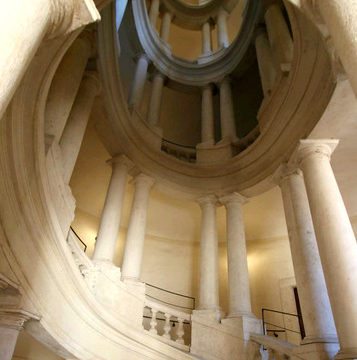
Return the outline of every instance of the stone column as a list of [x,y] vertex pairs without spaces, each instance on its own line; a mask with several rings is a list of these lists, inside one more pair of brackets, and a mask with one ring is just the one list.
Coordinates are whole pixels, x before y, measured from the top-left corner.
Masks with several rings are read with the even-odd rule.
[[345,0],[325,0],[315,2],[327,26],[332,38],[335,47],[339,56],[350,81],[356,96],[357,96],[357,75],[356,71],[357,65],[357,43],[356,39],[357,33],[357,4],[355,1]]
[[289,29],[279,5],[275,3],[270,4],[265,13],[265,20],[270,43],[273,53],[280,65],[282,71],[289,71],[290,67],[293,57],[293,42],[290,34]]
[[160,36],[163,41],[167,43],[169,42],[169,40],[170,28],[172,19],[172,15],[170,12],[166,11],[163,15],[162,20],[160,32]]
[[202,88],[202,107],[201,112],[202,116],[201,121],[201,142],[207,144],[214,145],[214,138],[215,140],[214,131],[214,121],[213,98],[213,84],[208,84]]
[[220,90],[220,110],[221,132],[222,140],[233,141],[237,138],[234,112],[232,94],[230,79],[229,77],[225,77],[218,85]]
[[267,35],[266,34],[265,30],[259,28],[255,40],[255,45],[260,75],[264,96],[269,96],[271,93],[276,83],[277,75],[277,69],[276,62],[274,59]]
[[149,14],[149,19],[152,26],[156,31],[156,25],[159,13],[160,1],[161,0],[152,0],[151,3]]
[[117,240],[125,191],[128,172],[132,165],[131,161],[125,155],[119,155],[110,160],[112,167],[112,172],[110,181],[102,214],[93,256],[93,260],[113,262]]
[[0,360],[11,360],[13,355],[19,333],[23,328],[24,323],[28,320],[32,318],[38,320],[37,317],[23,310],[9,308],[7,309],[0,309]]
[[127,233],[125,248],[122,267],[122,278],[124,279],[139,280],[140,276],[145,236],[147,212],[149,193],[154,183],[154,179],[144,174],[140,174],[134,179],[135,187],[135,191],[128,228]]
[[202,211],[201,226],[201,240],[200,263],[200,279],[199,302],[199,310],[212,310],[216,311],[219,310],[219,299],[218,276],[218,247],[216,223],[216,197],[212,195],[197,199]]
[[321,260],[340,345],[340,351],[335,359],[353,359],[357,358],[357,247],[356,241],[345,206],[330,164],[330,156],[339,142],[335,140],[301,140],[297,152],[298,160],[303,173],[319,250]]
[[128,104],[135,107],[140,108],[141,102],[142,104],[144,90],[147,74],[147,69],[149,64],[149,60],[146,54],[141,54],[138,58],[136,69],[132,86]]
[[58,68],[52,81],[47,100],[45,114],[45,134],[54,136],[55,141],[58,142],[61,136],[69,115],[83,76],[87,62],[92,52],[92,45],[94,41],[93,31],[89,30],[84,30],[68,50],[64,56]]
[[244,197],[237,193],[233,193],[220,198],[220,202],[225,206],[226,210],[227,242],[228,266],[229,296],[229,317],[252,316],[250,294],[249,280],[247,258],[246,244],[244,228],[242,205],[247,201]]
[[147,119],[149,124],[153,126],[158,127],[160,123],[161,104],[162,100],[162,93],[164,84],[165,76],[159,72],[156,72],[153,78],[152,85],[151,95],[149,105]]
[[[0,41],[1,45],[0,68],[0,77],[1,81],[0,90],[0,117],[1,119],[12,97],[38,48],[45,37],[52,38],[65,33],[87,23],[97,20],[99,16],[92,1],[85,1],[78,0],[79,5],[75,7],[75,0],[33,0],[29,1],[19,0],[13,0],[9,1],[1,1],[0,8]],[[83,9],[86,14],[83,18],[81,13],[76,13],[78,9]],[[74,25],[74,13],[76,16],[76,21]]]
[[100,85],[97,73],[95,72],[86,72],[84,76],[77,94],[77,96],[72,108],[71,112],[59,143],[62,155],[63,171],[65,183],[69,183],[81,146],[84,135],[92,108],[94,99],[99,93]]
[[227,47],[229,46],[229,42],[227,28],[227,19],[229,15],[228,12],[221,8],[218,13],[217,20],[217,32],[218,40],[217,38],[218,47],[221,48]]
[[301,172],[284,167],[280,170],[279,183],[282,193],[285,215],[288,231],[295,276],[298,290],[306,336],[303,342],[304,344],[317,343],[337,343],[337,335],[321,263],[317,245],[306,191],[303,178]]
[[209,22],[207,20],[202,26],[202,53],[203,55],[207,55],[211,53],[212,52],[211,45],[211,26]]

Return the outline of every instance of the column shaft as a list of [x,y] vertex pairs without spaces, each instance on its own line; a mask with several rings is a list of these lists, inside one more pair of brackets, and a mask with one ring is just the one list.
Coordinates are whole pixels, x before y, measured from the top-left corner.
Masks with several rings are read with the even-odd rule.
[[220,10],[217,17],[217,33],[218,39],[217,43],[219,48],[223,47],[227,47],[229,46],[229,42],[227,28],[227,22],[228,14],[224,9],[220,9]]
[[216,199],[212,196],[207,196],[198,200],[202,211],[201,228],[201,240],[200,263],[200,280],[199,303],[199,310],[219,310],[218,271],[218,247],[216,223]]
[[201,112],[202,116],[201,121],[201,143],[209,143],[214,144],[214,121],[213,98],[213,94],[212,85],[208,85],[202,88],[202,107]]
[[144,245],[146,227],[147,211],[150,190],[154,183],[154,180],[150,177],[141,173],[135,180],[135,192],[130,217],[127,233],[125,248],[122,267],[122,278],[127,279],[138,280],[140,277]]
[[54,136],[56,141],[59,141],[68,118],[82,79],[89,56],[90,57],[92,49],[92,44],[94,40],[93,32],[85,30],[74,42],[64,56],[58,68],[52,81],[47,99],[45,115],[45,134]]
[[151,95],[149,104],[148,113],[148,123],[153,126],[159,126],[160,122],[160,118],[162,98],[162,94],[164,83],[164,77],[165,76],[160,73],[156,73],[153,78]]
[[202,25],[202,54],[210,54],[212,50],[211,47],[211,26],[209,22],[207,22]]
[[357,29],[357,5],[356,1],[346,0],[324,0],[322,1],[316,1],[316,3],[331,35],[335,47],[350,81],[355,94],[357,97],[357,74],[356,70],[357,66],[357,43],[356,39]]
[[162,20],[160,32],[160,36],[163,41],[167,43],[169,42],[170,29],[171,25],[172,15],[170,12],[165,12],[162,18]]
[[258,63],[259,70],[264,96],[269,96],[271,93],[275,85],[277,77],[277,69],[276,62],[274,59],[267,35],[262,29],[257,35],[255,40],[255,44]]
[[34,55],[47,32],[51,24],[51,1],[47,0],[35,0],[31,1],[15,0],[9,1],[2,1],[0,5],[0,32],[1,36],[0,77],[1,81],[0,92],[0,118],[1,118]]
[[156,25],[159,13],[160,1],[161,0],[152,0],[151,3],[149,14],[149,16],[150,22],[153,28],[156,29]]
[[228,140],[233,141],[237,138],[234,112],[232,94],[230,79],[226,77],[219,85],[220,87],[220,112],[221,130],[221,134],[222,140]]
[[233,193],[220,199],[221,203],[225,205],[226,211],[227,241],[228,269],[229,293],[229,317],[234,317],[246,315],[252,316],[251,308],[250,293],[248,269],[247,258],[246,244],[243,219],[242,204],[247,200],[238,194]]
[[287,225],[296,281],[298,290],[306,335],[303,343],[337,342],[337,338],[335,326],[323,272],[317,245],[307,196],[303,178],[297,171],[288,173],[281,181],[280,184],[283,199],[285,216]]
[[340,344],[341,349],[339,355],[335,358],[342,359],[357,358],[357,248],[357,244],[344,203],[330,164],[330,156],[338,141],[301,140],[298,152],[298,157],[303,173],[318,245],[322,265]]
[[96,72],[87,72],[82,81],[75,101],[72,108],[71,112],[59,143],[61,150],[63,167],[64,179],[66,183],[69,183],[81,146],[84,135],[92,108],[94,99],[99,91],[99,81]]
[[139,58],[137,64],[133,82],[129,99],[129,106],[134,106],[140,108],[142,102],[147,73],[148,63],[149,65],[149,60],[145,54],[142,54]]
[[114,258],[119,228],[127,178],[130,162],[125,156],[122,155],[111,160],[112,166],[112,173],[101,218],[94,252],[93,256],[93,260],[109,261],[112,262]]
[[283,15],[281,9],[278,4],[274,3],[267,8],[265,15],[265,20],[267,28],[268,35],[272,50],[283,71],[288,71],[293,58],[293,42],[287,24]]

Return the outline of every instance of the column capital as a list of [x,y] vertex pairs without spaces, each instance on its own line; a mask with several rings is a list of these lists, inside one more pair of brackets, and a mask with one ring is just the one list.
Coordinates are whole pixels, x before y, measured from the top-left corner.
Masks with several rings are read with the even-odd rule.
[[150,59],[147,54],[143,52],[138,52],[140,53],[136,53],[133,58],[136,63],[140,60],[142,60],[140,59],[147,60],[145,61],[149,64],[151,60]]
[[96,96],[100,93],[101,89],[101,83],[99,79],[99,75],[98,75],[97,71],[85,71],[85,72],[83,76],[82,82],[86,82],[87,85],[90,86]]
[[3,327],[12,329],[20,331],[23,330],[23,326],[25,322],[31,319],[36,320],[40,320],[40,317],[34,314],[29,312],[22,309],[10,308],[0,308],[0,327]]
[[214,87],[214,84],[210,83],[206,84],[205,84],[201,86],[201,91],[203,92],[205,90],[209,90],[213,91]]
[[111,159],[107,160],[107,163],[112,165],[113,167],[116,165],[120,165],[125,166],[128,170],[128,171],[134,167],[134,164],[126,155],[120,154],[113,156]]
[[143,173],[140,173],[131,180],[131,183],[137,185],[145,185],[149,189],[154,185],[155,181],[156,180],[152,177]]
[[216,82],[216,84],[220,89],[222,85],[227,84],[231,84],[232,80],[231,76],[229,75],[224,76],[222,79],[221,79]]
[[93,1],[73,0],[50,0],[50,7],[51,11],[50,16],[50,26],[48,30],[47,37],[52,38],[65,34],[90,23],[100,20],[100,16]]
[[225,16],[227,18],[229,16],[229,12],[223,7],[220,7],[217,14],[217,17],[221,16]]
[[166,77],[167,76],[158,70],[156,70],[152,75],[152,79],[159,78],[161,78],[164,82],[166,78]]
[[240,194],[236,192],[235,192],[228,194],[224,195],[219,198],[219,202],[226,207],[232,204],[239,204],[243,205],[243,204],[248,202],[248,199]]
[[295,153],[292,159],[292,163],[296,162],[300,165],[306,158],[314,156],[315,157],[326,157],[330,160],[332,154],[336,148],[340,140],[334,139],[308,139],[304,140],[300,140]]
[[215,195],[211,194],[209,195],[205,195],[200,197],[196,199],[197,203],[202,207],[205,205],[212,205],[216,206],[217,204],[217,197]]
[[279,167],[275,172],[272,177],[273,182],[279,186],[281,186],[282,181],[286,179],[292,175],[296,175],[303,176],[302,171],[295,165],[290,165],[286,163],[282,163]]

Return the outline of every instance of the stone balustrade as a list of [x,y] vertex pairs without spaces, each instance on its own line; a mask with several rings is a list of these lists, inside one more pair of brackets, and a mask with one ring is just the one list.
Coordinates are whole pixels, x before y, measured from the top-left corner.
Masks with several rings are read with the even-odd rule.
[[192,163],[196,163],[196,149],[191,147],[182,146],[182,145],[175,144],[166,140],[163,140],[162,143],[161,150],[169,155],[173,156],[180,160]]
[[[146,299],[145,304],[143,323],[143,327],[148,333],[162,341],[183,351],[189,351],[190,340],[190,336],[191,314],[183,312],[153,301]],[[162,327],[159,322],[164,322]],[[146,320],[150,319],[150,321]]]

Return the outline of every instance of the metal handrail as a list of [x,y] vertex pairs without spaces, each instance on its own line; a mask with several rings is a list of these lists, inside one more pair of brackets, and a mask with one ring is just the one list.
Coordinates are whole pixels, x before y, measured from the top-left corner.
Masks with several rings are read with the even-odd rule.
[[196,150],[196,147],[195,146],[185,145],[179,144],[163,138],[162,141],[176,146],[189,149],[194,150]]
[[84,247],[84,252],[86,252],[87,248],[87,246],[83,240],[82,242],[82,240],[79,236],[75,231],[71,225],[70,228],[77,238],[82,244]]
[[194,308],[193,309],[189,307],[186,307],[178,305],[164,301],[160,299],[146,294],[146,297],[156,300],[167,305],[169,305],[179,308],[189,310],[193,310]]
[[[302,316],[298,314],[289,313],[271,309],[263,308],[262,309],[262,318],[263,332],[264,336],[269,330],[265,330],[265,324],[273,326],[283,330],[292,332],[300,334],[300,335],[302,339],[305,337],[305,333]],[[300,330],[300,332],[290,329],[266,322],[264,316],[264,311],[276,313],[284,315],[291,316],[298,318]]]

